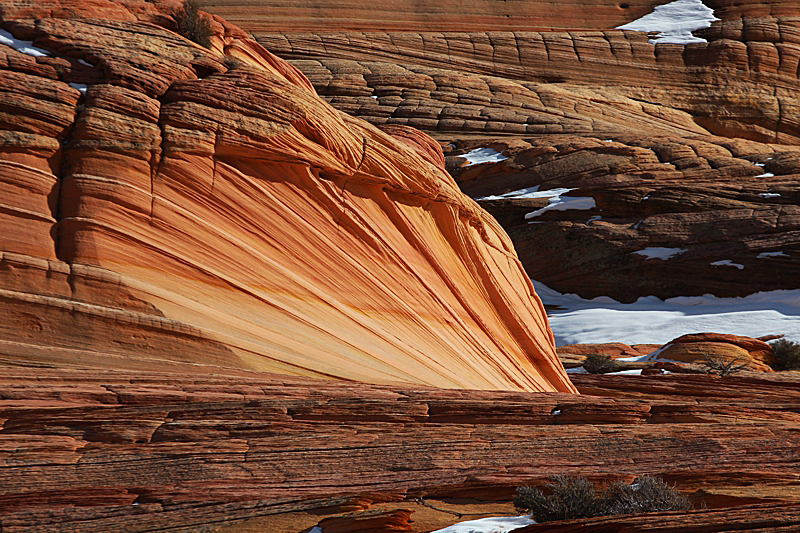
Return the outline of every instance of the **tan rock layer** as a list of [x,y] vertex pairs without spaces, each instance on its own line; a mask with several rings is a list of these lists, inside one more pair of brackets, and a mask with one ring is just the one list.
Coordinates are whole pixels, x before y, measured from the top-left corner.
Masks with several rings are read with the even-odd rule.
[[[178,2],[117,4],[98,0],[83,12],[71,2],[51,0],[34,9],[27,1],[0,1],[3,26],[18,38],[30,40],[53,55],[19,62],[10,47],[0,46],[8,58],[2,76],[0,179],[3,195],[1,250],[2,339],[29,345],[35,357],[102,366],[150,360],[159,365],[197,364],[383,382],[409,382],[448,387],[574,391],[556,357],[544,311],[505,233],[490,216],[462,193],[444,169],[441,149],[423,134],[397,129],[394,137],[330,107],[317,96],[304,76],[217,17],[211,49],[204,49],[171,31]],[[84,95],[68,83],[88,84]],[[109,7],[109,19],[94,18]]]
[[[314,31],[324,28],[327,32],[354,30],[388,30],[402,32],[435,31],[468,31],[476,28],[496,30],[515,29],[529,29],[616,27],[650,12],[659,2],[652,0],[633,0],[621,3],[616,0],[594,0],[589,7],[584,0],[551,0],[496,2],[485,0],[472,0],[468,2],[421,1],[409,2],[405,0],[369,5],[353,1],[346,2],[327,0],[313,2],[280,0],[267,5],[251,0],[206,0],[199,2],[203,9],[220,15],[230,21],[257,34],[264,32],[283,32]],[[787,0],[770,0],[774,3]]]
[[[646,108],[640,115],[644,118],[682,111],[693,116],[698,125],[715,134],[740,137],[766,142],[796,143],[799,137],[796,119],[800,34],[795,16],[773,18],[769,24],[760,19],[720,23],[709,30],[710,43],[650,45],[645,33],[611,30],[576,32],[494,32],[394,33],[390,32],[294,33],[259,35],[260,42],[280,56],[297,61],[298,67],[314,78],[318,69],[312,62],[339,60],[381,62],[383,75],[362,78],[358,68],[332,67],[332,76],[314,83],[322,94],[336,96],[334,105],[362,110],[357,113],[377,121],[387,112],[358,98],[364,94],[394,94],[395,87],[404,87],[403,82],[392,77],[392,67],[441,69],[440,78],[449,75],[491,76],[519,83],[535,92],[552,90],[551,85],[580,98],[583,88],[590,87],[605,97],[584,106],[590,109],[608,98],[630,98]],[[401,98],[410,107],[417,99],[435,106],[446,91],[415,84]],[[414,126],[433,131],[462,131],[447,122]],[[457,109],[469,102],[469,91],[454,91],[468,98],[466,102],[449,100],[448,105]],[[503,133],[502,127],[472,128],[475,133]],[[382,107],[399,107],[400,101],[386,100]],[[515,120],[509,120],[511,132],[520,133]],[[566,121],[565,132],[575,132]],[[497,107],[506,102],[494,102]]]

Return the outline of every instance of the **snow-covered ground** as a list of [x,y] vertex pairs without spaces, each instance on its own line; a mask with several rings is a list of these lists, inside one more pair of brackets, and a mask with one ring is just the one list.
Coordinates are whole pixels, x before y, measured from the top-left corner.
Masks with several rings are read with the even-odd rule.
[[785,334],[788,340],[800,342],[800,290],[784,290],[756,293],[743,298],[720,298],[710,295],[694,297],[678,297],[662,300],[653,296],[640,298],[636,303],[624,304],[603,296],[588,301],[573,294],[561,294],[534,280],[536,292],[545,304],[556,305],[564,309],[550,312],[550,324],[558,345],[585,343],[621,342],[629,344],[663,344],[683,334],[705,332],[727,333],[757,337],[772,334]]
[[432,533],[506,533],[525,526],[536,523],[529,516],[508,517],[496,517],[465,521],[434,532]]
[[670,3],[656,7],[652,13],[634,21],[618,27],[620,29],[647,32],[658,32],[657,37],[649,39],[652,44],[667,43],[686,44],[696,42],[706,42],[706,40],[692,35],[692,31],[707,28],[716,20],[713,10],[703,4],[702,0],[676,0]]

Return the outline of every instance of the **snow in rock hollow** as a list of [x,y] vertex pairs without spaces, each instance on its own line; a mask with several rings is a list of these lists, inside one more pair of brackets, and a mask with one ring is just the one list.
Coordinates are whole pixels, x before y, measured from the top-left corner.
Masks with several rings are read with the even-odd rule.
[[775,257],[792,257],[789,255],[782,251],[777,251],[775,252],[763,252],[758,255],[757,258],[760,259]]
[[468,164],[464,166],[471,166],[476,164],[500,162],[509,158],[490,148],[477,148],[469,152],[460,156],[468,160]]
[[735,267],[740,270],[745,269],[744,265],[738,264],[739,263],[735,263],[731,260],[727,259],[726,260],[722,260],[710,263],[711,266],[730,266]]
[[528,516],[509,517],[496,517],[465,521],[433,532],[431,533],[506,533],[522,527],[537,523]]
[[558,188],[531,194],[523,197],[533,198],[534,197],[549,197],[549,204],[542,208],[532,212],[527,213],[524,218],[528,220],[539,216],[545,212],[551,210],[563,211],[568,210],[585,210],[595,208],[596,204],[593,197],[562,197],[561,195],[576,189],[572,188]]
[[696,42],[707,42],[706,40],[692,35],[692,31],[707,28],[717,19],[712,9],[704,5],[701,0],[677,0],[670,3],[655,7],[652,13],[634,21],[618,27],[618,29],[646,32],[658,32],[657,37],[649,39],[651,44],[664,43],[686,44]]
[[32,46],[32,41],[25,41],[17,39],[10,33],[8,31],[0,29],[0,44],[4,44],[22,53],[35,57],[41,57],[50,56],[51,54],[45,50]]
[[800,343],[800,290],[782,290],[756,293],[743,298],[720,298],[710,295],[691,297],[678,297],[662,300],[653,296],[643,297],[633,303],[623,304],[605,296],[587,300],[573,294],[561,294],[534,280],[535,289],[543,303],[561,308],[550,312],[549,321],[558,345],[585,343],[621,342],[628,344],[664,344],[684,334],[703,332],[726,333],[756,337],[772,334],[785,334],[788,339]]
[[[686,249],[678,248],[656,247],[649,247],[642,250],[631,252],[631,254],[643,255],[648,259],[656,259],[667,260],[688,250]],[[638,226],[638,224],[634,227]]]

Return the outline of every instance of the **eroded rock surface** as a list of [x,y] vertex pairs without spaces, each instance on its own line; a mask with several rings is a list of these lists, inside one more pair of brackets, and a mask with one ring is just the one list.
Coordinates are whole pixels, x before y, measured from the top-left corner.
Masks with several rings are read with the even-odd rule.
[[[448,390],[360,384],[241,372],[227,376],[199,374],[7,367],[0,374],[0,524],[7,533],[63,531],[131,532],[161,530],[166,526],[182,531],[249,531],[248,523],[274,533],[296,533],[322,520],[411,525],[410,531],[430,531],[435,526],[419,528],[407,510],[420,509],[417,498],[451,500],[439,506],[459,510],[454,498],[501,502],[510,500],[515,486],[542,483],[552,474],[584,475],[595,481],[630,480],[643,473],[661,476],[709,507],[700,514],[739,513],[764,518],[740,506],[769,504],[774,509],[796,508],[800,495],[797,490],[800,396],[797,377],[776,374],[721,378],[707,375],[619,376],[573,375],[581,394]],[[439,528],[458,520],[453,514],[440,513]],[[775,525],[793,524],[786,515],[775,511]],[[302,512],[317,510],[316,522]],[[284,521],[302,516],[303,522]]]
[[[336,107],[378,125],[409,125],[432,134],[454,157],[482,145],[505,151],[513,157],[503,163],[462,168],[454,161],[448,165],[464,190],[475,197],[500,194],[523,188],[575,187],[569,195],[595,199],[595,211],[549,211],[532,225],[522,217],[547,205],[547,201],[506,200],[483,203],[509,232],[530,276],[560,291],[591,297],[605,295],[626,301],[653,294],[662,298],[687,295],[741,296],[762,290],[795,289],[800,278],[797,224],[798,141],[800,10],[794,1],[709,1],[719,20],[699,33],[709,41],[686,45],[649,43],[647,34],[612,29],[605,1],[584,4],[585,15],[573,14],[569,3],[551,11],[560,20],[542,24],[511,17],[500,30],[488,18],[475,18],[467,28],[420,28],[401,16],[393,18],[398,27],[374,28],[368,16],[309,27],[279,27],[266,19],[284,8],[266,8],[259,17],[243,7],[241,23],[270,49],[306,73],[318,92]],[[628,22],[647,12],[646,6],[628,2],[615,6]],[[635,253],[649,248],[674,249],[677,253],[666,261]],[[241,8],[232,1],[219,9],[234,12]]]
[[365,122],[341,113],[320,99],[304,76],[221,19],[213,19],[212,49],[204,49],[172,31],[177,2],[93,2],[87,10],[70,1],[0,1],[1,26],[17,39],[30,41],[42,51],[33,56],[1,44],[0,86],[4,96],[0,118],[0,178],[3,233],[0,237],[0,348],[8,358],[24,357],[56,364],[92,364],[108,368],[167,368],[206,365],[381,382],[409,382],[447,387],[574,391],[558,362],[544,312],[506,234],[492,218],[462,193],[444,169],[441,148],[424,134],[396,126],[386,134]]

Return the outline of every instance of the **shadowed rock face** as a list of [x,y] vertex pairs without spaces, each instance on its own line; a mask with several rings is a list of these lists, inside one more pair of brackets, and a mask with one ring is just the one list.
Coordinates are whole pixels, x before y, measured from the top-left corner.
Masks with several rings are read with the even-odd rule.
[[[408,382],[448,387],[575,391],[558,363],[544,313],[506,235],[496,222],[461,192],[444,169],[441,148],[427,136],[402,127],[384,133],[365,122],[340,113],[318,97],[302,74],[217,18],[210,51],[170,31],[175,3],[94,3],[84,12],[70,2],[30,3],[1,1],[2,26],[17,38],[31,41],[51,55],[34,58],[3,44],[0,182],[3,198],[0,273],[2,296],[0,337],[6,353],[20,353],[20,344],[42,347],[28,352],[48,361],[129,368],[207,365],[382,382]],[[88,84],[83,93],[68,83]]]
[[[537,186],[543,191],[556,188],[574,189],[565,196],[592,197],[596,206],[586,210],[547,211],[526,220],[526,215],[548,205],[548,199],[490,199],[479,201],[509,232],[531,277],[563,292],[576,292],[587,298],[604,295],[633,302],[638,296],[653,295],[663,298],[685,295],[743,296],[760,290],[795,289],[800,278],[800,213],[798,191],[799,156],[795,148],[708,136],[644,138],[622,136],[615,140],[571,137],[492,145],[511,156],[501,163],[459,167],[463,159],[450,158],[453,175],[468,194],[479,197]],[[655,248],[671,249],[675,254],[667,259],[652,257],[642,251]]]

